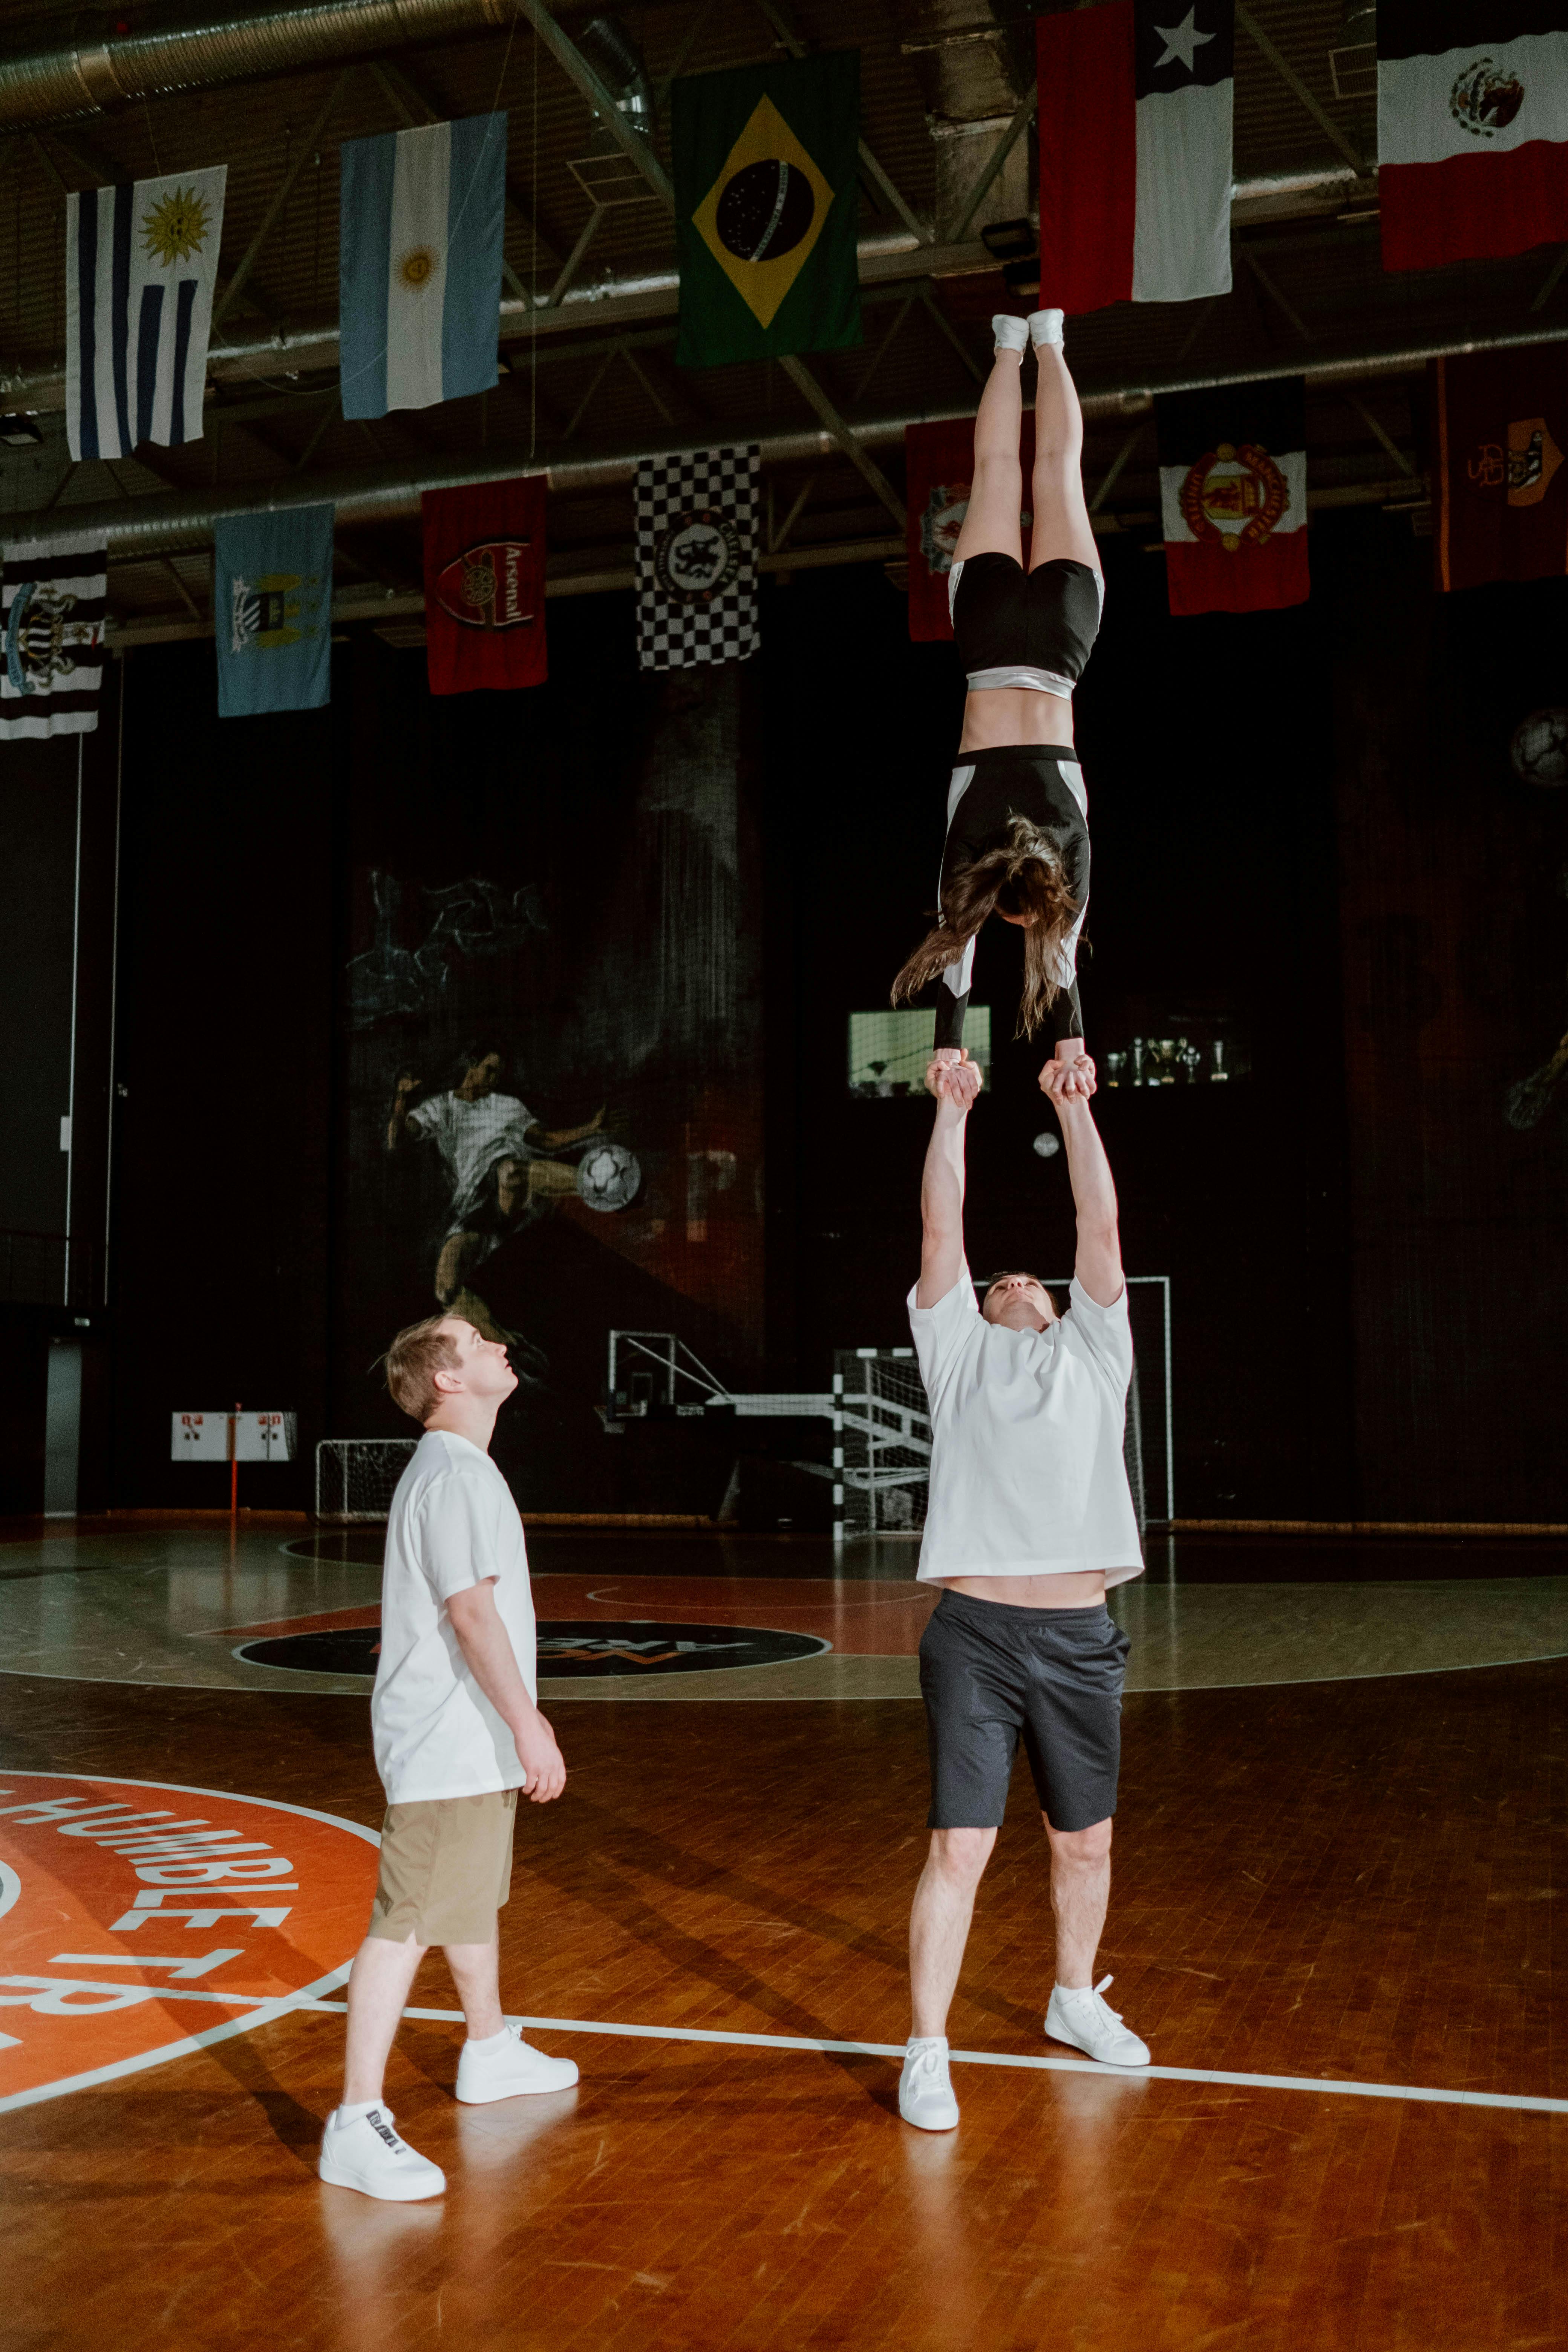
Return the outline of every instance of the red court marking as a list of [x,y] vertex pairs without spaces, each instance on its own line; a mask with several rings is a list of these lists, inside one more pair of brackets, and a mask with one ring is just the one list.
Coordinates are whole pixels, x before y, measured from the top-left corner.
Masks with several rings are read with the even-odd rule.
[[[327,1990],[340,1981],[363,1935],[377,1874],[376,1836],[359,1825],[309,1809],[183,1786],[80,1776],[0,1772],[0,2110],[117,2077],[245,2030],[267,2012],[256,2003]],[[228,1853],[200,1842],[228,1835]],[[212,1995],[254,1996],[230,2006]],[[120,1828],[124,1851],[104,1844]]]
[[[633,1578],[609,1581],[591,1576],[548,1573],[532,1577],[536,1610],[540,1618],[624,1622],[633,1618],[770,1627],[815,1634],[847,1654],[891,1656],[914,1654],[938,1594],[936,1588],[901,1582],[884,1586],[848,1585],[827,1579]],[[219,1629],[207,1638],[268,1637],[377,1624],[379,1606],[370,1605]]]

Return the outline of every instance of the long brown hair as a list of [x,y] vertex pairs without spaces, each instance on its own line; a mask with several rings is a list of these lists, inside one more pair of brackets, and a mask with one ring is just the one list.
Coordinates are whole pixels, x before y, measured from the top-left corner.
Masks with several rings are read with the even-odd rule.
[[1079,908],[1070,891],[1059,849],[1053,837],[1019,814],[1010,820],[1005,844],[957,867],[943,893],[941,921],[921,941],[897,975],[889,999],[895,1005],[910,1000],[961,957],[965,945],[993,911],[1024,918],[1025,977],[1016,1034],[1032,1037],[1062,990],[1058,977],[1058,953]]

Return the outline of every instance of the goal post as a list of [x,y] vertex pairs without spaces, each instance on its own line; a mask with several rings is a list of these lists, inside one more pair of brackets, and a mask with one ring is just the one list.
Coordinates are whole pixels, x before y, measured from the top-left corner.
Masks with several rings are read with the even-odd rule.
[[342,1523],[386,1521],[395,1490],[419,1441],[413,1439],[325,1440],[317,1443],[315,1472],[315,1517],[320,1520]]

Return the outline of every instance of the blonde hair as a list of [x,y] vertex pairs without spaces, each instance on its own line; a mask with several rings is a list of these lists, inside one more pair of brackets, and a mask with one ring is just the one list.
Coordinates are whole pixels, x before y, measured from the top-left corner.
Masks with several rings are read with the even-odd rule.
[[993,911],[1024,919],[1025,975],[1016,1034],[1032,1037],[1062,990],[1058,956],[1079,908],[1069,888],[1059,848],[1052,836],[1016,814],[1009,822],[1004,844],[959,866],[944,887],[940,920],[910,955],[892,983],[891,1003],[907,1003],[962,956],[965,946]]
[[453,1337],[442,1328],[449,1318],[437,1314],[398,1331],[383,1358],[388,1391],[402,1411],[423,1425],[440,1400],[434,1375],[439,1370],[459,1371],[461,1360]]

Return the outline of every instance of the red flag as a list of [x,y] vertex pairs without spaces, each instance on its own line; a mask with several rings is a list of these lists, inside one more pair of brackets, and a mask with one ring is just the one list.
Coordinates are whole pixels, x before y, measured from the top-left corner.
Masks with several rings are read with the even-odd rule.
[[1436,463],[1433,469],[1435,564],[1437,588],[1446,591],[1497,580],[1523,580],[1568,572],[1568,473],[1561,471],[1568,446],[1568,352],[1560,344],[1435,361],[1430,364]]
[[542,474],[469,488],[424,493],[422,499],[428,676],[432,693],[447,694],[484,688],[510,688],[538,685],[547,677],[545,614],[545,477]]
[[1297,377],[1157,398],[1156,415],[1169,602],[1173,614],[1285,608],[1310,597],[1304,379]]
[[[906,426],[906,488],[910,636],[915,641],[952,640],[948,602],[949,577],[958,538],[967,510],[973,469],[973,420],[963,419]],[[1024,411],[1020,456],[1024,487],[1024,554],[1027,561],[1027,509],[1034,450],[1033,412]]]

